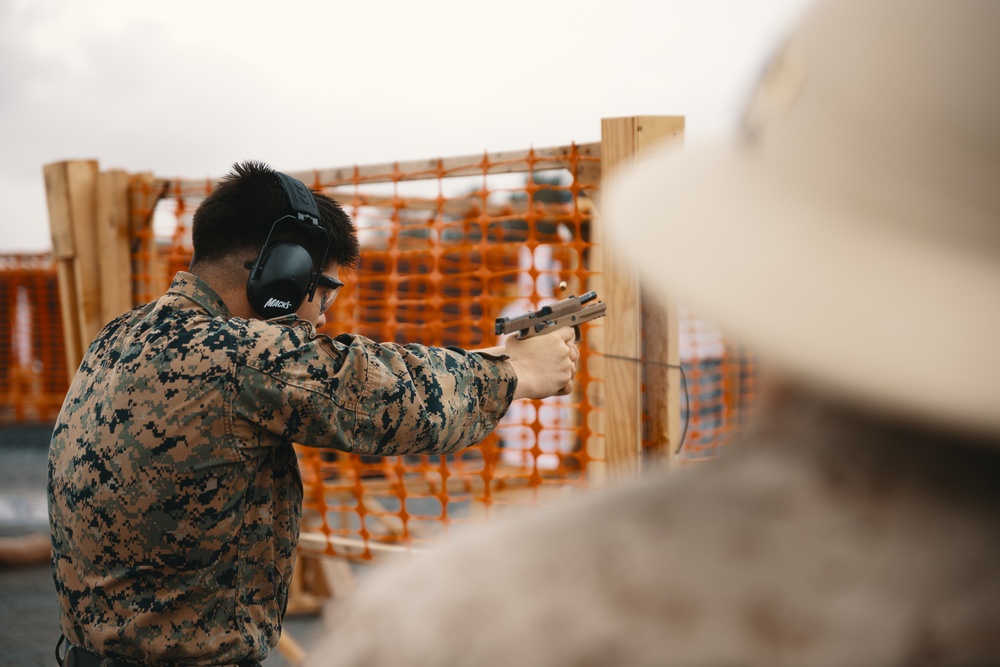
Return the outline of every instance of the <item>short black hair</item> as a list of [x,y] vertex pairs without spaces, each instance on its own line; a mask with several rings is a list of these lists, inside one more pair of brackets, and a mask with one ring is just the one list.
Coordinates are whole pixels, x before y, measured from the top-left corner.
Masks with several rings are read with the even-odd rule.
[[[231,172],[222,178],[218,186],[201,204],[194,213],[192,224],[193,263],[220,259],[250,250],[257,252],[262,248],[275,221],[292,212],[287,195],[274,169],[262,162],[252,160],[234,164]],[[355,228],[349,216],[335,200],[319,192],[310,189],[320,214],[320,224],[329,237],[329,249],[326,255],[326,265],[336,262],[340,267],[353,268],[358,264],[360,251]],[[326,248],[326,238],[306,225],[284,222],[276,227],[270,242],[294,241],[310,251],[317,269],[326,268],[319,266]]]

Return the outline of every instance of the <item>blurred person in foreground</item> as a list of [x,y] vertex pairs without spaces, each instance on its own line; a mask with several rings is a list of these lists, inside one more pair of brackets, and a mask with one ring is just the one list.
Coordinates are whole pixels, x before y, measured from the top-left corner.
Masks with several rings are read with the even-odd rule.
[[310,667],[413,665],[689,665],[827,666],[1000,664],[1000,77],[1000,3],[978,0],[829,0],[813,5],[772,60],[749,101],[738,137],[715,147],[654,153],[606,184],[604,214],[653,291],[677,296],[751,345],[773,373],[752,430],[718,461],[671,477],[651,479],[474,533],[374,580],[343,608],[328,643],[313,651]]
[[570,391],[578,353],[571,329],[480,351],[374,342],[356,335],[329,336],[317,333],[342,285],[337,272],[355,266],[360,250],[352,222],[336,202],[261,163],[239,163],[194,213],[191,272],[179,272],[165,295],[110,322],[90,346],[74,378],[53,432],[49,462],[49,499],[53,570],[69,667],[115,667],[141,665],[257,665],[277,643],[286,606],[300,524],[303,493],[293,442],[369,455],[446,454],[477,443],[494,429],[515,398],[541,398]]

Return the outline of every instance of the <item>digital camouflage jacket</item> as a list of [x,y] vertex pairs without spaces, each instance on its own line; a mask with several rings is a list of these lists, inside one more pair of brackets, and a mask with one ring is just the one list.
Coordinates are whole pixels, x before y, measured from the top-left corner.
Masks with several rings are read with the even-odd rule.
[[94,340],[75,375],[53,432],[50,450],[48,496],[53,549],[52,561],[64,635],[72,642],[104,654],[157,664],[225,664],[248,658],[262,660],[278,640],[299,532],[303,490],[292,442],[370,455],[452,452],[480,441],[493,430],[511,403],[517,380],[508,361],[489,355],[415,345],[378,344],[362,337],[317,335],[312,325],[293,316],[267,322],[234,318],[216,293],[197,277],[181,271],[164,297],[114,319]]

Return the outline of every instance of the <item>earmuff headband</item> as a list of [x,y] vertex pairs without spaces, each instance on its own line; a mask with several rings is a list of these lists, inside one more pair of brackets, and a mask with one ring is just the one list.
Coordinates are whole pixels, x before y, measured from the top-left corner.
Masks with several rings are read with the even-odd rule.
[[[319,277],[326,262],[330,244],[329,235],[319,222],[320,216],[318,208],[310,190],[300,181],[280,172],[275,172],[289,201],[292,213],[279,218],[273,222],[248,278],[247,291],[249,302],[257,313],[267,319],[295,312],[306,297],[311,301],[314,297]],[[326,239],[326,245],[318,269],[314,271],[310,253],[297,243],[281,243],[271,246],[271,238],[277,226],[284,221],[294,224],[305,224],[319,229]],[[301,281],[308,276],[304,286]],[[303,268],[308,261],[307,270]]]

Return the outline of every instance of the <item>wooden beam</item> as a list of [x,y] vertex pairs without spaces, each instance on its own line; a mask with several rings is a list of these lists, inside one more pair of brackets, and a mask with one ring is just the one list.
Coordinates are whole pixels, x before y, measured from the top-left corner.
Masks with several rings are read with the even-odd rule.
[[[311,171],[293,171],[285,172],[311,186],[332,187],[368,183],[382,183],[474,176],[485,174],[520,173],[573,168],[573,146],[565,146],[430,159],[330,168]],[[582,159],[576,164],[578,182],[585,186],[597,186],[596,166],[599,162],[601,147],[599,143],[575,144],[576,154]],[[210,191],[218,183],[217,179],[181,179],[172,183],[170,190],[199,197]]]
[[[318,182],[325,185],[421,180],[440,177],[445,178],[480,175],[485,174],[518,173],[570,168],[574,146],[559,147],[488,153],[473,155],[337,168],[291,174],[307,183]],[[577,155],[594,158],[599,156],[600,144],[593,143],[576,145]]]
[[[655,455],[659,463],[670,466],[680,446],[683,433],[680,408],[682,385],[679,348],[679,314],[676,300],[668,296],[666,303],[650,298],[642,294],[643,357],[646,361],[643,371],[643,383],[645,387],[644,407],[648,420],[646,430],[646,449]],[[636,153],[665,142],[673,142],[682,148],[684,137],[685,117],[639,117],[636,128],[637,141]]]
[[101,318],[101,292],[96,217],[96,185],[98,173],[98,164],[96,160],[68,162],[67,167],[72,224],[76,253],[74,263],[81,348],[85,351],[104,324]]
[[665,304],[649,298],[644,293],[642,297],[643,311],[643,384],[645,388],[644,407],[647,418],[645,433],[645,450],[656,458],[656,462],[667,467],[671,466],[681,444],[682,426],[680,406],[682,388],[679,349],[679,315],[676,301],[670,298]]
[[52,253],[56,268],[59,293],[59,301],[68,376],[72,378],[82,358],[76,303],[76,293],[73,269],[73,259],[75,255],[75,247],[70,220],[70,213],[66,167],[66,162],[44,165],[43,170],[49,216],[49,224],[52,243]]
[[95,191],[98,168],[96,160],[76,160],[47,164],[43,169],[45,179],[54,256],[57,265],[68,369],[70,377],[76,372],[84,351],[101,327],[100,284],[97,251],[97,240],[94,227],[95,213]]
[[[615,242],[615,231],[607,227],[606,221],[598,217],[598,238],[604,249],[604,287],[608,310],[605,326],[606,384],[605,391],[607,420],[605,451],[608,478],[611,483],[619,483],[635,479],[640,474],[643,436],[642,415],[643,411],[642,370],[640,361],[643,357],[643,304],[637,274]],[[684,117],[637,116],[602,120],[602,168],[604,180],[619,167],[633,163],[641,151],[667,140],[683,139]],[[671,398],[655,372],[647,377],[655,382],[651,385],[647,383],[645,399],[656,415],[652,426],[655,439],[670,438],[670,424],[680,420],[670,418],[671,413],[679,413],[679,400],[675,408],[670,405]],[[646,318],[651,326],[645,330],[647,354],[651,349],[669,359],[670,340],[676,338],[676,321],[670,321],[669,312],[659,312]],[[659,307],[647,302],[646,307],[654,311]]]
[[361,538],[352,538],[326,534],[316,531],[302,531],[299,540],[299,545],[305,550],[323,551],[327,544],[344,549],[350,554],[357,555],[363,554],[366,550],[371,552],[408,553],[415,553],[427,551],[426,548],[379,542],[374,540],[365,540]]
[[[464,196],[444,199],[440,201],[435,198],[409,196],[396,198],[390,195],[370,194],[342,186],[324,191],[328,195],[344,206],[363,206],[390,210],[398,207],[413,211],[417,210],[440,213],[453,216],[463,217],[475,212],[478,216],[479,210],[483,203],[481,198],[476,196]],[[520,215],[528,212],[528,203],[526,199],[522,199],[500,203],[487,202],[485,213],[492,217],[507,215]],[[571,211],[571,204],[557,203],[535,202],[532,209],[539,214],[555,217],[561,215],[568,216]],[[585,194],[578,198],[582,202],[588,198]]]
[[105,324],[132,307],[130,242],[129,229],[128,174],[122,170],[109,170],[98,174],[96,210],[97,238],[100,248],[101,322]]

